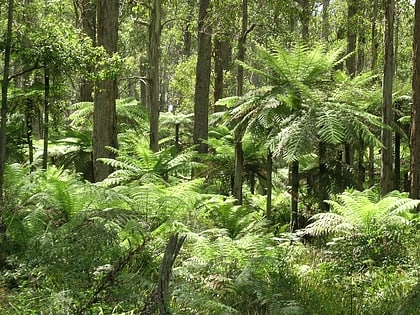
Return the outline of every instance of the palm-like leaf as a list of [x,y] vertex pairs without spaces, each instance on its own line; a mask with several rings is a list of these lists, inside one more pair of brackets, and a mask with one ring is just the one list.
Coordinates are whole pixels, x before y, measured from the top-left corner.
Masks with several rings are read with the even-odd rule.
[[349,232],[365,232],[380,225],[399,224],[404,224],[409,221],[404,218],[404,214],[413,210],[420,204],[420,200],[414,200],[406,197],[404,194],[393,192],[379,200],[371,190],[367,190],[362,192],[357,191],[351,192],[346,192],[338,196],[339,201],[326,201],[330,204],[332,212],[316,214],[312,218],[313,222],[305,228],[305,231],[312,235],[331,234],[337,234]]

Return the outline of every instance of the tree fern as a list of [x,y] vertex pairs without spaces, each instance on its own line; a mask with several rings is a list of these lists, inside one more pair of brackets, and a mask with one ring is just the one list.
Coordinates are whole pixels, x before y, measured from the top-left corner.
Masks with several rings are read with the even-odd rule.
[[332,213],[322,213],[314,215],[311,219],[313,222],[306,227],[305,231],[312,235],[366,232],[373,228],[378,228],[378,224],[389,224],[392,222],[399,224],[404,224],[408,222],[404,217],[404,214],[410,212],[420,204],[420,200],[413,200],[403,195],[396,196],[394,192],[386,196],[379,200],[375,200],[371,189],[363,192],[355,191],[351,193],[346,192],[338,196],[338,201],[331,200],[327,201],[331,207]]

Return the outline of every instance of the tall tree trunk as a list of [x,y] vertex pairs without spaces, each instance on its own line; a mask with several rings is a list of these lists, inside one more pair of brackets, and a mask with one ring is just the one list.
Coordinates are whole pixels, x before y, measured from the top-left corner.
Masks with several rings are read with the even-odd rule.
[[50,85],[50,72],[48,64],[44,65],[44,106],[43,139],[43,159],[42,166],[44,170],[46,170],[48,165],[48,152],[49,130],[49,111]]
[[235,131],[235,154],[234,169],[234,173],[232,193],[235,198],[239,204],[242,204],[242,186],[243,182],[244,160],[244,154],[242,148],[242,139],[243,135],[239,125]]
[[398,127],[396,131],[395,130],[394,147],[394,189],[396,190],[400,190],[401,188],[401,149],[400,151],[401,143],[401,135],[398,128],[400,128],[399,123],[398,121],[400,117],[401,104],[398,100],[395,104],[396,111],[394,112],[396,113],[395,118],[395,123]]
[[[90,0],[80,0],[76,1],[80,11],[80,22],[81,30],[92,40],[92,45],[96,45],[96,6],[94,1]],[[93,102],[93,83],[83,78],[80,84],[80,93],[79,100],[82,102]]]
[[[243,133],[239,126],[235,132],[235,160],[233,186],[233,195],[240,204],[242,203],[242,190],[244,167],[244,155],[242,147],[242,141]],[[241,35],[238,41],[238,60],[244,62],[245,58],[246,48],[246,40],[248,24],[248,0],[242,0],[242,20]],[[237,95],[239,96],[243,95],[244,75],[244,70],[242,66],[238,64],[237,75]]]
[[211,27],[209,23],[208,16],[209,0],[199,0],[199,7],[198,32],[198,55],[196,71],[195,100],[194,98],[194,129],[193,138],[194,144],[198,145],[198,153],[208,153],[208,145],[205,143],[208,138],[208,125],[209,103],[210,76],[211,72],[211,52],[212,48],[211,37]]
[[[101,181],[107,177],[112,171],[111,167],[96,160],[99,158],[113,158],[114,154],[106,148],[107,146],[118,147],[117,137],[116,114],[117,82],[115,78],[107,78],[98,83],[95,90],[93,124],[93,151],[94,173],[94,181]],[[98,0],[98,29],[97,40],[99,46],[103,46],[110,56],[117,51],[119,2],[118,0]]]
[[298,193],[299,187],[299,161],[295,161],[290,164],[289,171],[289,180],[291,188],[291,210],[290,227],[290,231],[292,232],[296,231],[299,227],[298,216],[298,207],[299,191]]
[[273,186],[272,182],[273,162],[273,158],[272,153],[270,149],[268,149],[267,158],[267,192],[266,199],[267,197],[266,204],[266,217],[268,220],[272,220],[272,190]]
[[25,100],[25,112],[26,134],[26,139],[28,146],[28,158],[31,170],[32,172],[34,169],[34,164],[33,166],[34,158],[33,136],[33,125],[32,125],[34,117],[34,103],[32,99],[29,98]]
[[150,136],[150,148],[153,152],[157,152],[159,149],[159,118],[160,104],[159,73],[160,55],[159,51],[160,49],[161,27],[161,17],[162,11],[161,4],[161,0],[154,0],[151,15],[151,20],[149,26],[149,33],[148,56],[149,65],[148,72],[148,83],[149,87],[148,96],[148,101],[150,125],[149,138]]
[[[385,20],[384,43],[384,63],[383,86],[382,122],[390,127],[394,120],[393,116],[392,101],[393,80],[394,72],[394,41],[393,37],[394,25],[394,14],[395,0],[385,0]],[[381,132],[381,140],[383,147],[381,151],[382,166],[381,169],[381,194],[384,195],[393,190],[392,172],[393,174],[393,160],[392,137],[392,131],[387,129],[383,128]]]
[[300,3],[302,7],[301,16],[300,15],[301,23],[301,31],[302,39],[306,41],[309,37],[309,28],[311,13],[311,5],[310,0],[300,0]]
[[353,77],[356,73],[356,56],[355,52],[356,48],[357,30],[357,10],[358,12],[357,0],[348,0],[347,28],[347,54],[351,54],[346,60],[346,67],[349,75]]
[[6,157],[6,147],[7,139],[6,130],[7,124],[8,104],[8,100],[7,96],[9,83],[10,63],[11,52],[12,32],[13,15],[14,5],[14,0],[9,0],[8,3],[7,28],[6,35],[4,43],[4,61],[2,82],[1,86],[2,98],[0,116],[0,182],[0,225],[4,224],[3,223],[2,210],[3,201],[4,177],[4,172]]
[[[230,44],[226,38],[221,39],[217,38],[214,42],[214,71],[215,75],[214,86],[214,102],[224,97],[224,90],[225,86],[224,77],[224,72],[229,69],[229,63],[230,51],[231,49]],[[214,112],[218,112],[226,110],[225,106],[221,106],[215,105]]]
[[371,21],[371,69],[372,73],[376,72],[377,61],[378,51],[378,46],[377,29],[378,9],[378,1],[380,0],[373,0],[372,20]]
[[416,0],[415,5],[414,31],[413,40],[413,67],[412,88],[413,92],[411,110],[411,122],[410,145],[411,150],[410,157],[410,197],[416,199],[420,199],[420,0]]
[[321,211],[321,212],[325,212],[329,210],[328,204],[324,202],[325,200],[329,199],[328,186],[328,182],[327,165],[326,160],[327,162],[327,146],[325,142],[320,142],[319,145],[318,149],[319,157],[319,207]]
[[329,16],[329,12],[330,0],[323,0],[322,9],[322,32],[321,30],[322,35],[321,35],[323,40],[327,42],[328,42],[330,30]]

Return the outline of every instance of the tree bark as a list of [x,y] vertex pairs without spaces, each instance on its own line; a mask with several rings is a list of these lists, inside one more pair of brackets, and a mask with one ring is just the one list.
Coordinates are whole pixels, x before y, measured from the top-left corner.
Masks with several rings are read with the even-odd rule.
[[2,99],[0,115],[0,183],[0,225],[2,222],[2,215],[1,211],[3,203],[4,176],[4,172],[6,157],[6,148],[7,140],[6,129],[7,125],[8,105],[8,88],[9,84],[10,62],[11,53],[12,31],[13,16],[14,4],[14,0],[9,0],[8,3],[7,28],[4,45],[4,61],[2,82],[1,87],[2,95]]
[[[215,75],[214,84],[214,102],[224,97],[224,90],[225,86],[224,75],[225,70],[229,70],[229,60],[231,47],[230,44],[226,38],[217,38],[214,42],[214,71]],[[214,108],[214,112],[218,112],[227,110],[225,106],[221,106],[215,105]]]
[[243,178],[244,164],[244,154],[242,148],[242,138],[243,136],[239,126],[235,131],[235,154],[234,175],[232,193],[236,200],[237,200],[238,204],[242,204],[242,196],[243,198],[242,191]]
[[420,199],[420,0],[416,0],[415,5],[414,31],[413,40],[413,67],[412,88],[413,92],[411,110],[411,122],[410,145],[411,152],[410,155],[410,197],[416,199]]
[[[118,148],[117,136],[116,115],[117,82],[115,78],[107,78],[97,84],[95,89],[93,123],[93,152],[94,174],[94,181],[98,182],[103,180],[112,172],[112,168],[96,160],[99,158],[113,158],[114,154],[106,148],[108,146]],[[110,56],[117,51],[118,29],[119,0],[98,0],[98,29],[97,40],[99,46],[103,46]]]
[[168,305],[169,303],[169,284],[171,276],[174,263],[179,253],[186,238],[186,236],[181,236],[180,238],[177,234],[171,236],[166,248],[162,261],[159,274],[158,285],[148,298],[143,309],[139,315],[150,315],[155,314],[159,309],[159,313],[165,315],[170,315],[171,313]]
[[[242,190],[244,167],[244,155],[242,147],[242,141],[243,133],[239,126],[235,134],[235,161],[233,185],[233,196],[235,197],[239,204],[242,204]],[[242,18],[241,35],[238,41],[238,60],[244,62],[245,58],[246,50],[246,39],[248,31],[248,0],[242,0]],[[243,96],[244,74],[244,70],[242,66],[238,64],[237,75],[237,96]]]
[[377,29],[378,9],[378,0],[373,0],[373,8],[371,24],[371,69],[372,73],[376,72],[377,61],[378,51],[378,46]]
[[160,101],[159,76],[160,54],[161,23],[161,17],[162,11],[161,4],[161,0],[154,0],[151,15],[151,19],[149,27],[148,63],[149,61],[148,74],[148,102],[150,125],[149,135],[150,139],[150,148],[153,152],[157,152],[159,149],[159,123]]
[[273,157],[272,153],[270,149],[268,149],[267,158],[267,194],[266,199],[267,197],[266,204],[266,217],[268,220],[272,220],[272,189],[273,187],[272,182],[273,162]]
[[195,145],[198,145],[197,151],[200,153],[208,153],[208,146],[206,142],[208,138],[208,125],[209,103],[210,76],[211,72],[211,49],[212,51],[211,34],[212,30],[208,20],[208,14],[209,0],[199,0],[199,7],[198,32],[198,56],[196,70],[196,80],[194,106],[194,125],[193,140]]
[[301,16],[300,15],[301,21],[301,31],[302,39],[306,41],[309,37],[309,27],[311,15],[311,4],[309,0],[300,0],[300,3],[302,7]]
[[320,142],[319,145],[318,149],[319,159],[319,207],[321,211],[321,212],[325,212],[329,210],[328,204],[324,202],[325,200],[329,199],[328,186],[327,162],[326,164],[327,156],[326,157],[327,152],[327,146],[325,142]]
[[329,16],[329,12],[330,0],[323,0],[322,9],[322,29],[321,31],[322,35],[322,39],[327,42],[328,42],[330,30]]
[[[96,45],[96,10],[95,3],[91,0],[80,0],[76,2],[80,12],[80,22],[81,30],[92,40],[92,45]],[[85,79],[82,79],[80,85],[80,93],[79,100],[82,102],[93,102],[93,83]]]
[[50,74],[49,67],[46,63],[44,66],[44,111],[43,134],[43,154],[42,167],[45,171],[46,170],[48,165],[48,152],[49,130],[49,105],[50,91]]
[[356,48],[357,30],[357,25],[356,21],[358,8],[357,5],[357,0],[348,0],[347,28],[347,54],[351,54],[346,60],[346,67],[349,74],[352,78],[356,73],[356,56],[355,52]]
[[299,185],[299,161],[295,161],[291,163],[289,171],[289,180],[291,188],[291,210],[290,227],[290,231],[293,232],[297,230],[299,226],[298,217],[298,205],[299,191],[298,193]]
[[[385,20],[384,43],[384,64],[382,106],[382,122],[390,127],[394,120],[393,116],[392,101],[393,80],[394,72],[394,41],[393,37],[394,25],[394,10],[395,4],[394,0],[385,0]],[[381,132],[381,140],[383,147],[381,150],[381,158],[382,162],[381,173],[381,193],[382,197],[393,189],[393,180],[392,182],[393,167],[392,130],[383,128]]]

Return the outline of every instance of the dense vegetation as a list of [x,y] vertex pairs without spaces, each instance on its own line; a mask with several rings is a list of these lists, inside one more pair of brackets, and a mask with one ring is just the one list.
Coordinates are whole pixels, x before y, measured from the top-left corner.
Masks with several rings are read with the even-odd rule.
[[402,0],[370,1],[268,1],[235,0],[159,1],[76,0],[72,1],[10,0],[0,2],[0,22],[3,71],[0,143],[0,313],[9,314],[420,314],[420,226],[416,155],[416,92],[416,59],[413,55],[413,24],[420,16],[420,4]]

